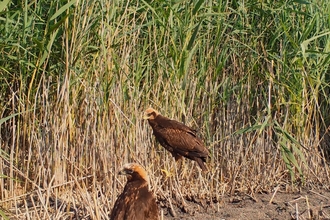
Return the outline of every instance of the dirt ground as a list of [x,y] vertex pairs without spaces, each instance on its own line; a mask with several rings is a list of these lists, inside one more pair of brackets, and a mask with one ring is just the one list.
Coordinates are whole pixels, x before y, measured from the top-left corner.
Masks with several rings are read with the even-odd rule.
[[209,205],[203,207],[192,202],[187,202],[187,206],[189,207],[189,211],[183,211],[179,209],[170,210],[166,209],[162,209],[162,214],[164,220],[215,220],[226,220],[233,219],[237,220],[262,219],[271,219],[275,220],[290,219],[330,219],[330,191],[310,190],[297,193],[286,193],[278,191],[276,193],[249,195],[242,195],[223,198],[220,202]]
[[[161,209],[161,220],[253,220],[257,219],[286,220],[298,220],[310,219],[321,220],[330,219],[330,190],[305,190],[294,193],[288,193],[279,189],[271,193],[261,193],[250,195],[244,194],[240,194],[232,196],[224,196],[215,201],[210,202],[189,198],[189,201],[185,200],[179,204],[173,200],[158,198],[158,204]],[[38,215],[34,216],[38,207],[41,207],[39,198],[38,197],[32,202],[25,201],[21,207],[22,212],[9,210],[8,213],[12,213],[14,217],[9,219],[76,219],[83,220],[95,219],[89,213],[91,211],[84,206],[80,206],[75,209],[68,211],[68,207],[75,207],[60,200],[50,199],[49,203],[54,216],[50,218],[37,218]],[[41,211],[38,216],[44,216]],[[26,217],[26,214],[33,217]],[[23,206],[28,204],[28,207]],[[34,198],[32,195],[30,198]]]

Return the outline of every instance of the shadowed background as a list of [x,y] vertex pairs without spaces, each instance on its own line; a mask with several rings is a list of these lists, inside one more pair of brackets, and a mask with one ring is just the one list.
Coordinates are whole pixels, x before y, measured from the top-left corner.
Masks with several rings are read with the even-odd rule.
[[[0,214],[20,218],[58,219],[72,215],[94,219],[105,219],[110,212],[116,198],[123,188],[126,179],[116,175],[120,167],[127,162],[137,162],[144,166],[149,175],[151,187],[164,209],[173,205],[187,209],[186,201],[218,203],[224,194],[270,192],[278,186],[288,191],[301,187],[328,189],[329,111],[330,6],[326,0],[302,1],[192,1],[188,2],[176,1],[65,1],[51,2],[42,0],[37,2],[17,1],[5,1],[1,2],[0,75],[1,150],[0,155],[0,206],[4,211]],[[182,122],[198,130],[198,135],[205,143],[212,156],[207,165],[210,172],[204,175],[193,161],[185,159],[180,169],[170,154],[157,143],[147,122],[142,119],[143,113],[150,105],[165,116]]]

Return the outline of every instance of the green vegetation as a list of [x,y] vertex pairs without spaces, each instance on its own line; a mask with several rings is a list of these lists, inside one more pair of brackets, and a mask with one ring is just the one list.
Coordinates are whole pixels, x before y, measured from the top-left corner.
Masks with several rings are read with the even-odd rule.
[[[327,0],[295,1],[288,0],[274,1],[130,1],[105,0],[93,1],[9,1],[0,1],[0,116],[1,120],[0,183],[0,206],[7,210],[6,215],[21,218],[59,219],[72,214],[71,209],[79,209],[82,216],[87,215],[94,219],[105,219],[125,181],[115,173],[126,162],[139,162],[149,172],[151,185],[159,200],[184,206],[186,199],[196,198],[211,201],[221,200],[222,195],[237,192],[252,193],[270,191],[277,186],[292,190],[296,187],[329,187],[329,169],[327,162],[329,147],[330,68],[330,5]],[[176,119],[196,128],[212,154],[208,165],[210,173],[200,174],[198,166],[189,160],[176,164],[170,154],[156,143],[150,127],[142,119],[143,111],[151,105],[165,116]],[[55,198],[61,199],[55,212],[49,210],[55,205],[49,201]],[[41,204],[36,212],[35,204]]]

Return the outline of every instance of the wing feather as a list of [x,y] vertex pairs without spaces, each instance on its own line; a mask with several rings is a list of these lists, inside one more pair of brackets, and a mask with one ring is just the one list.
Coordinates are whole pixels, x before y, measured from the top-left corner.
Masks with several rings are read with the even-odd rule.
[[206,157],[208,156],[208,152],[205,147],[201,140],[197,137],[186,132],[182,130],[175,129],[169,128],[164,128],[159,130],[159,136],[161,136],[162,142],[164,142],[168,145],[173,148],[173,150],[180,154],[184,156],[201,157]]
[[126,219],[131,220],[131,219],[152,220],[159,220],[159,209],[156,203],[156,201],[152,193],[148,190],[148,186],[146,184],[142,185],[137,182],[133,183],[127,183],[122,194],[118,198],[114,206],[110,219],[113,220],[122,220]]
[[155,120],[160,127],[163,128],[179,130],[181,130],[191,134],[191,135],[196,136],[196,130],[193,129],[180,122],[173,120],[170,119],[161,115],[158,115]]
[[209,156],[209,152],[200,138],[198,138],[196,134],[196,130],[189,127],[180,122],[170,119],[161,115],[157,115],[157,117],[153,119],[148,119],[148,121],[151,126],[153,130],[153,134],[161,145],[165,148],[172,153],[176,160],[183,156],[190,159],[195,160],[203,170],[207,170],[206,166],[203,164]]

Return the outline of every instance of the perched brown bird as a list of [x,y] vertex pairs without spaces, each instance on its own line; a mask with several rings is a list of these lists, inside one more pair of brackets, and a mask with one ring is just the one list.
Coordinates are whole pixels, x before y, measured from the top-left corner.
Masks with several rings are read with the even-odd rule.
[[139,164],[133,163],[129,163],[124,165],[122,169],[118,174],[127,175],[127,182],[121,195],[117,199],[113,208],[110,219],[113,220],[159,220],[159,210],[152,192],[149,191],[148,186],[148,177],[146,172]]
[[148,120],[149,123],[153,130],[153,134],[161,145],[166,149],[171,152],[176,161],[182,157],[182,156],[190,159],[196,161],[203,171],[208,170],[204,163],[209,156],[209,152],[206,148],[201,139],[196,136],[196,131],[183,124],[179,122],[165,117],[152,108],[148,108],[145,113],[143,118]]

